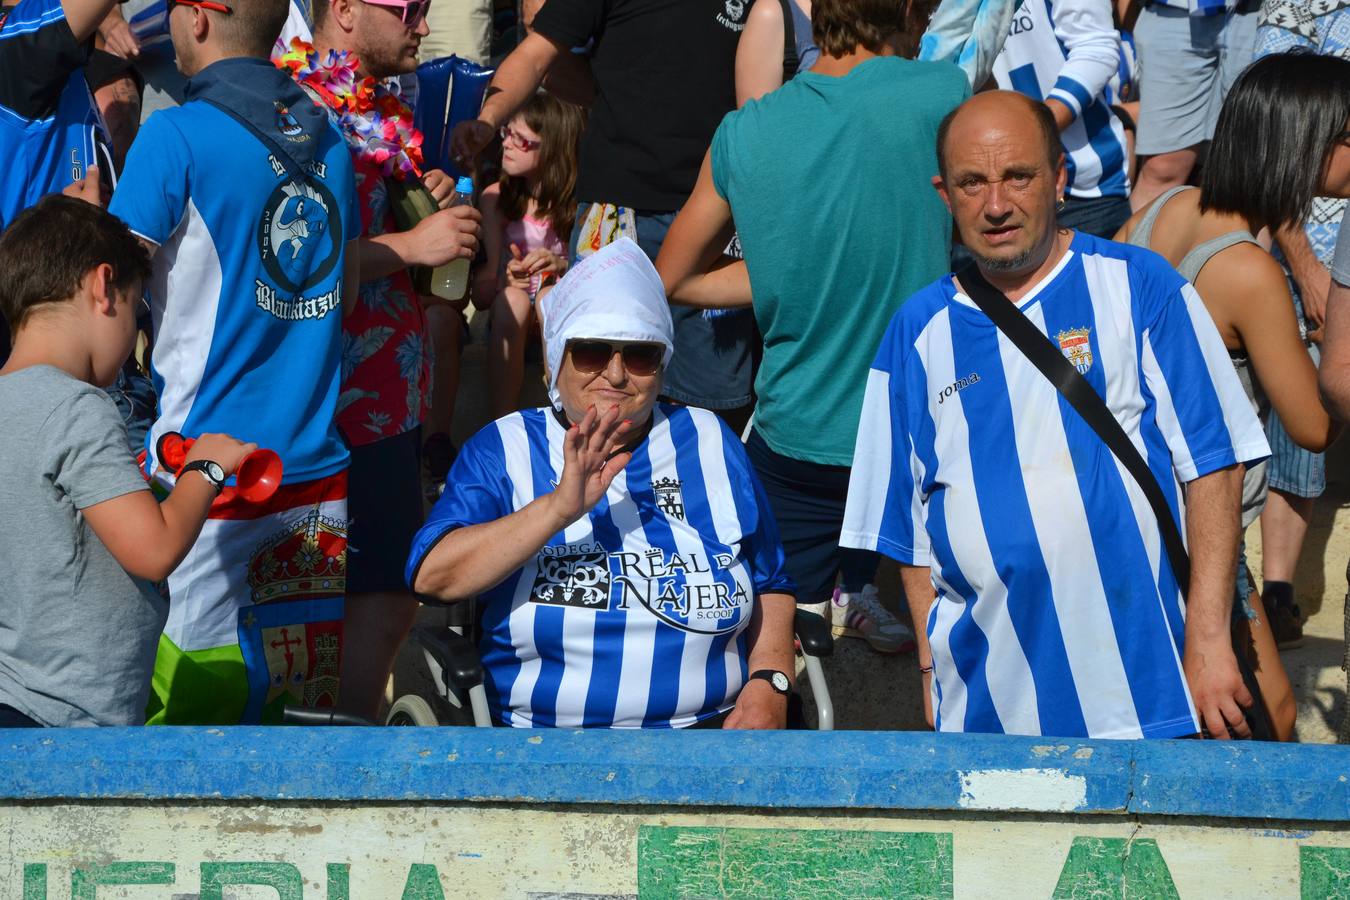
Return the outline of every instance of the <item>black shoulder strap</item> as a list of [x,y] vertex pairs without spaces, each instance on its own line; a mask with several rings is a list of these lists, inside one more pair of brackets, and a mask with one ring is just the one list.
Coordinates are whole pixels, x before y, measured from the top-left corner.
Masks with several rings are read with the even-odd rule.
[[1030,362],[1038,369],[1102,440],[1139,485],[1157,520],[1163,543],[1183,597],[1187,596],[1190,577],[1189,558],[1177,523],[1155,476],[1103,399],[1051,341],[1035,327],[1005,295],[986,280],[973,263],[957,274],[964,291]]
[[784,85],[794,77],[800,64],[800,60],[796,49],[794,20],[791,5],[795,0],[779,0],[782,12],[784,25],[783,80]]

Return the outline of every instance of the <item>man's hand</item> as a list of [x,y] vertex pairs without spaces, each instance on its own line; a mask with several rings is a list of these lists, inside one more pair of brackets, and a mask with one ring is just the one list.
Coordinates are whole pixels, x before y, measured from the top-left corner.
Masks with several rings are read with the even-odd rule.
[[1051,112],[1055,120],[1057,128],[1062,131],[1068,127],[1074,120],[1074,115],[1067,105],[1057,99],[1052,97],[1045,100],[1044,104]]
[[1248,738],[1252,735],[1242,710],[1253,706],[1253,699],[1243,682],[1231,644],[1225,637],[1202,641],[1188,635],[1183,658],[1183,667],[1202,726],[1211,738],[1228,741],[1231,733],[1238,738]]
[[116,6],[99,26],[98,30],[105,43],[105,49],[112,54],[128,59],[136,59],[140,53],[140,45],[138,40]]
[[471,164],[477,157],[491,142],[498,131],[493,125],[480,119],[462,121],[456,125],[451,134],[451,150],[454,161],[462,167]]
[[463,205],[440,210],[425,218],[406,234],[407,242],[405,261],[408,265],[439,266],[456,259],[473,259],[477,254],[481,232],[481,213],[473,206]]
[[78,181],[73,182],[61,190],[63,195],[83,200],[95,206],[105,207],[109,198],[106,194],[100,178],[100,168],[96,165],[91,165],[86,168],[85,176]]
[[633,423],[628,419],[620,419],[618,405],[611,407],[602,417],[592,405],[580,423],[571,426],[564,438],[564,464],[558,485],[548,496],[554,513],[564,525],[572,523],[592,509],[606,493],[614,478],[626,465],[633,455],[629,452],[616,452],[626,443]]
[[208,433],[198,437],[186,455],[185,463],[200,460],[212,461],[221,466],[227,477],[234,474],[243,459],[258,448],[256,443],[248,443],[242,442],[226,434]]
[[433,169],[426,172],[422,177],[422,184],[428,191],[441,209],[448,208],[456,187],[456,180],[440,169]]
[[1325,321],[1326,315],[1327,300],[1331,285],[1331,276],[1328,267],[1318,264],[1305,267],[1303,271],[1293,273],[1298,287],[1305,317],[1310,324],[1309,331],[1319,330]]
[[788,697],[775,691],[769,683],[761,679],[754,679],[746,682],[737,698],[736,705],[724,721],[723,729],[760,730],[782,729],[786,727]]

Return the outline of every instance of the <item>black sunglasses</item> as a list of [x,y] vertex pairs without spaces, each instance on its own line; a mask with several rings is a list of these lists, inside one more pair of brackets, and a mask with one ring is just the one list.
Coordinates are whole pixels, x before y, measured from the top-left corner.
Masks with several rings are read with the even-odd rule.
[[640,376],[648,376],[658,372],[664,357],[664,345],[652,343],[618,343],[596,340],[576,340],[568,342],[566,349],[577,371],[584,374],[595,374],[605,370],[616,353],[620,355],[628,373]]

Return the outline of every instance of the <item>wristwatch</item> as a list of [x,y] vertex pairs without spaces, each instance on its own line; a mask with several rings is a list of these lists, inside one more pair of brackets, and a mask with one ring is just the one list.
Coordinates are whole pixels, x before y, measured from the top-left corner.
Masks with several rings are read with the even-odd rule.
[[751,680],[766,680],[776,692],[782,695],[789,695],[791,686],[786,674],[777,670],[764,669],[756,671],[749,676]]
[[226,475],[223,469],[218,463],[208,460],[195,460],[184,465],[179,473],[179,478],[185,473],[194,471],[199,472],[215,487],[218,496],[225,485]]

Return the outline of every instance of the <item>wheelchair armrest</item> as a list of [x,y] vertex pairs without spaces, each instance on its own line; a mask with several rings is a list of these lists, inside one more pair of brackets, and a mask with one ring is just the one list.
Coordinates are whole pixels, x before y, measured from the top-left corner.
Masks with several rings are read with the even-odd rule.
[[374,726],[375,723],[356,715],[340,712],[331,708],[310,708],[288,705],[283,708],[282,719],[283,724],[290,725],[317,726]]
[[447,628],[421,625],[413,628],[411,635],[440,665],[450,683],[464,691],[484,682],[484,673],[477,648],[473,642],[465,636]]
[[794,619],[794,629],[804,655],[821,658],[832,655],[834,644],[830,625],[822,615],[797,608]]

